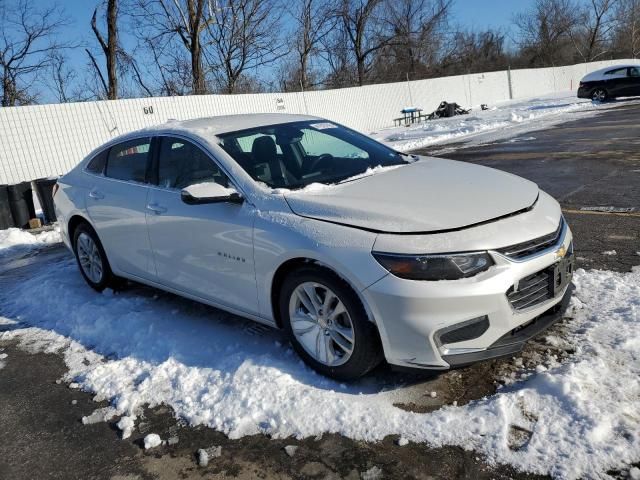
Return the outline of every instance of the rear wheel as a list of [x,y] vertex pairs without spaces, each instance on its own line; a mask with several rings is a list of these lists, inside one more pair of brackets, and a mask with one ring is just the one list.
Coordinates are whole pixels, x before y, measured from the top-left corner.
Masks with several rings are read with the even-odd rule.
[[603,102],[607,100],[608,98],[608,94],[606,90],[601,88],[596,88],[592,93],[592,100],[597,101]]
[[381,351],[379,339],[375,326],[368,318],[365,310],[359,298],[346,282],[329,270],[318,267],[307,267],[289,275],[284,281],[280,296],[280,311],[285,329],[295,350],[306,363],[321,374],[340,380],[351,380],[363,376],[375,367],[381,361]]
[[106,255],[98,237],[94,230],[88,225],[84,223],[78,226],[74,233],[74,239],[73,243],[75,256],[81,273],[87,284],[97,291],[101,292],[107,287],[113,286],[117,283],[116,279],[111,270]]

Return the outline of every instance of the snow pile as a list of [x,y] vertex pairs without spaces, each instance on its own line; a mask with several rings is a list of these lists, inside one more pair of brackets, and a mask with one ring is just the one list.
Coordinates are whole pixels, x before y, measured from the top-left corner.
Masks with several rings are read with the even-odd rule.
[[61,242],[60,230],[57,226],[54,230],[42,232],[34,235],[25,230],[15,228],[11,228],[4,230],[0,230],[0,256],[6,256],[9,252],[14,253],[18,250],[27,250],[37,248],[49,244],[57,243]]
[[467,115],[431,120],[408,127],[397,127],[381,130],[372,134],[372,137],[400,151],[407,151],[445,142],[463,140],[473,137],[485,143],[522,134],[529,131],[544,129],[557,123],[572,119],[572,114],[594,114],[615,104],[599,104],[587,99],[577,99],[574,92],[563,92],[530,99],[509,101],[501,103],[486,111],[473,111]]
[[159,435],[157,434],[152,433],[147,435],[146,435],[144,439],[144,446],[145,450],[151,449],[161,445],[162,441]]
[[[494,396],[461,407],[449,406],[428,414],[407,412],[392,405],[400,400],[397,390],[374,379],[348,386],[329,381],[306,368],[275,332],[243,328],[243,319],[142,287],[119,294],[96,294],[83,283],[71,258],[53,268],[40,268],[32,277],[0,290],[0,323],[22,322],[0,335],[4,339],[17,338],[24,349],[61,351],[69,368],[66,380],[96,394],[96,400],[109,399],[112,406],[97,412],[95,418],[136,417],[144,405],[170,404],[176,414],[192,424],[202,424],[226,433],[233,438],[262,432],[280,438],[291,436],[301,438],[330,432],[373,442],[391,434],[400,435],[403,442],[427,442],[432,445],[457,445],[480,452],[488,462],[509,463],[520,469],[561,478],[604,477],[610,469],[625,469],[640,456],[640,268],[631,273],[578,270],[575,277],[577,289],[567,341],[573,345],[575,353],[567,362],[555,364],[503,389]],[[133,425],[121,419],[123,432]],[[48,302],[33,302],[34,293]]]

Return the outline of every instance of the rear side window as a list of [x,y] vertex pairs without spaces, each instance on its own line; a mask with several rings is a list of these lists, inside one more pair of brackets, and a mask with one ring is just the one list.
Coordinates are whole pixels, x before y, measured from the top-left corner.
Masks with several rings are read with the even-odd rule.
[[606,72],[605,75],[611,75],[626,76],[627,74],[627,67],[623,67],[625,68],[621,68],[612,70]]
[[103,173],[107,158],[109,150],[107,149],[99,153],[87,164],[86,169],[88,172],[99,175]]
[[132,140],[113,146],[109,151],[105,174],[108,177],[116,179],[141,183],[145,183],[147,163],[150,149],[150,138]]

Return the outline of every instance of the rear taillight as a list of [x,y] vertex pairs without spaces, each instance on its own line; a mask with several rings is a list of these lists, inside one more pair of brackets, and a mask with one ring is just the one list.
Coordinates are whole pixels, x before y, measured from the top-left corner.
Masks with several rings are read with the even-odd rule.
[[53,186],[52,197],[55,197],[56,194],[59,189],[59,184],[57,183]]

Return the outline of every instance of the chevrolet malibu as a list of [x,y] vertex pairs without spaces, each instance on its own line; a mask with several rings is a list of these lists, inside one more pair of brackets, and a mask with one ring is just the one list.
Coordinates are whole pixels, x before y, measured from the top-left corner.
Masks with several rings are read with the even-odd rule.
[[416,369],[446,369],[518,352],[525,342],[560,318],[572,292],[573,237],[557,202],[531,182],[508,173],[467,163],[401,154],[361,134],[325,119],[295,115],[259,114],[176,121],[116,138],[94,151],[59,181],[54,200],[65,244],[74,253],[82,276],[98,292],[125,278],[181,295],[284,330],[297,353],[314,369],[333,378],[347,380],[363,376],[384,359],[394,367]]

